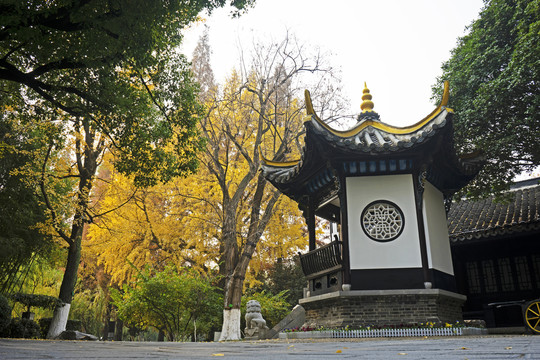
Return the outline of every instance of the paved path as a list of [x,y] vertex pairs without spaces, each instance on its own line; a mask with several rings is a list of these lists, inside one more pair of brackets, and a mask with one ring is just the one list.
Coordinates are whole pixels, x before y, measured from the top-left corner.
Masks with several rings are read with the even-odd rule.
[[325,359],[416,360],[422,359],[437,360],[470,360],[483,359],[487,360],[510,359],[540,359],[540,336],[491,336],[476,337],[421,338],[332,340],[309,340],[249,341],[218,343],[168,343],[146,342],[97,342],[0,339],[0,359],[131,359],[214,359],[218,358],[239,359],[304,359],[308,360]]

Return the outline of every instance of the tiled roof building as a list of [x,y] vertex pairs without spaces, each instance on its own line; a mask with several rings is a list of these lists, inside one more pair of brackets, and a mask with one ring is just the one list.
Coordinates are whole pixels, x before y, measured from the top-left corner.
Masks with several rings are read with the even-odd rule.
[[[524,182],[525,187],[514,189],[509,193],[508,197],[498,202],[492,197],[477,201],[470,201],[464,200],[453,204],[448,215],[448,224],[450,240],[454,242],[463,241],[507,235],[517,233],[540,231],[540,186],[538,178]],[[532,182],[535,186],[529,186]]]
[[540,298],[540,178],[517,182],[500,202],[492,198],[476,201],[461,201],[453,204],[448,215],[448,228],[458,292],[467,295],[467,301],[464,307],[464,317],[474,319],[482,318],[486,320],[489,327],[500,326],[514,326],[523,324],[523,307],[529,301]]

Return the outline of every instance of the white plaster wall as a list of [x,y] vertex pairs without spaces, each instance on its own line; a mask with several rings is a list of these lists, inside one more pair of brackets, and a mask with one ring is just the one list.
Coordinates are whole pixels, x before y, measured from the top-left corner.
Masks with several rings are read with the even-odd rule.
[[427,247],[429,268],[433,268],[452,275],[454,274],[453,269],[448,231],[446,215],[444,204],[444,198],[442,193],[426,180],[424,192],[423,210]]
[[[412,268],[422,267],[417,227],[412,175],[408,174],[392,175],[361,177],[350,177],[346,178],[347,194],[347,203],[349,230],[350,262],[351,269]],[[404,214],[405,222],[404,229],[400,236],[391,242],[378,242],[370,239],[364,232],[361,226],[360,217],[365,206],[376,200],[384,200],[393,202],[400,207]]]

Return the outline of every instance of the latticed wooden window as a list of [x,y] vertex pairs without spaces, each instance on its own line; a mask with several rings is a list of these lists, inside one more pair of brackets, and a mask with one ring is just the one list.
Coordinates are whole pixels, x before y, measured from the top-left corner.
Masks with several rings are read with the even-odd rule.
[[536,255],[536,254],[531,257],[534,269],[535,281],[537,290],[538,289],[540,289],[540,255]]
[[480,276],[476,262],[467,262],[466,265],[467,280],[468,284],[469,292],[471,294],[481,294]]
[[511,263],[509,258],[499,258],[498,261],[498,267],[500,275],[501,289],[503,291],[514,291],[515,286],[514,285]]
[[482,267],[484,283],[484,287],[486,292],[487,293],[497,292],[497,288],[496,275],[493,260],[489,259],[491,260],[486,260],[482,261]]
[[526,256],[519,256],[514,258],[515,265],[516,269],[518,282],[518,286],[520,290],[528,290],[532,289],[532,283]]

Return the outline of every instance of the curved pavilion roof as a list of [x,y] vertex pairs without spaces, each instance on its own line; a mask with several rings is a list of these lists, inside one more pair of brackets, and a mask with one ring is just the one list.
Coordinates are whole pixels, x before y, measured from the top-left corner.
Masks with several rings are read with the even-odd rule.
[[[348,175],[376,175],[386,171],[409,171],[414,165],[411,159],[420,157],[433,158],[431,169],[440,169],[430,172],[431,182],[443,192],[452,192],[462,187],[476,175],[481,167],[478,156],[458,157],[453,147],[452,110],[447,107],[449,95],[448,83],[446,82],[441,103],[426,117],[413,125],[405,127],[397,127],[381,122],[377,113],[373,111],[373,104],[367,86],[364,90],[362,110],[357,123],[351,128],[345,131],[334,129],[320,119],[314,112],[309,93],[306,89],[305,96],[308,118],[304,125],[306,129],[305,145],[298,161],[276,162],[266,159],[261,153],[262,163],[261,167],[265,177],[284,193],[290,196],[290,192],[302,192],[301,187],[307,185],[310,178],[322,176],[321,183],[329,183],[335,174],[325,164],[334,163],[332,167],[340,166],[335,161],[342,163]],[[385,159],[384,167],[381,161],[375,165],[375,171],[368,171],[374,161]],[[362,172],[362,165],[366,171]]]

